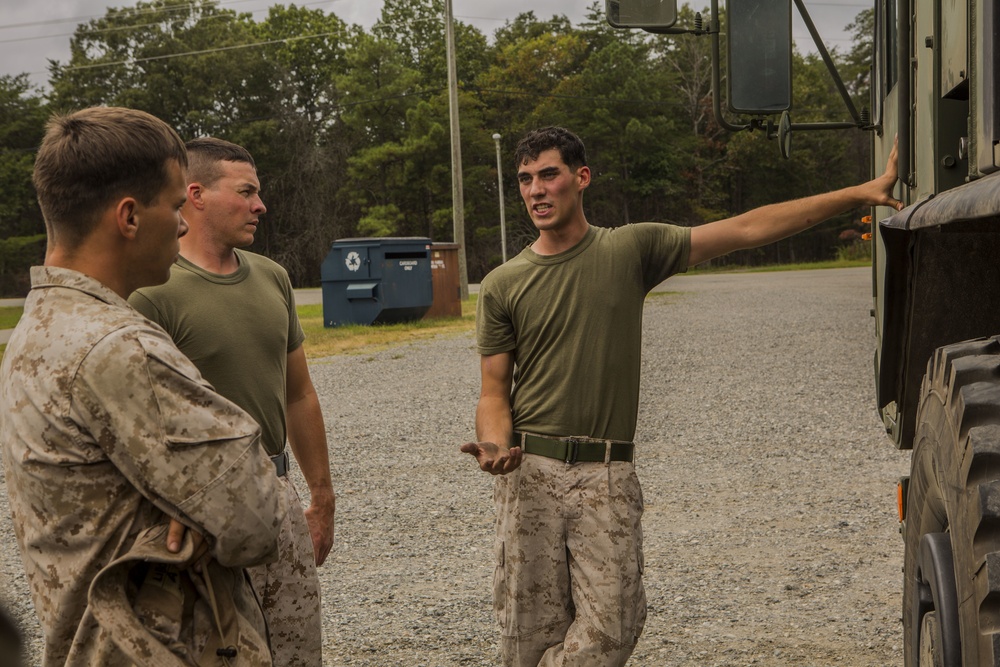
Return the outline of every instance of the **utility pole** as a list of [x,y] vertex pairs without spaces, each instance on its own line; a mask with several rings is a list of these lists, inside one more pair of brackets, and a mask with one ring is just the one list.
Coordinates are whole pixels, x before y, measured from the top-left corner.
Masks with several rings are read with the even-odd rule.
[[450,116],[452,183],[454,241],[458,246],[458,255],[460,283],[460,297],[463,302],[469,297],[464,224],[464,200],[462,175],[460,132],[455,45],[453,22],[452,0],[445,0],[445,27]]
[[496,145],[499,203],[502,252],[502,263],[506,263],[507,259],[507,252],[505,222],[505,210],[502,177],[501,150],[500,144],[501,134],[495,132],[492,136]]

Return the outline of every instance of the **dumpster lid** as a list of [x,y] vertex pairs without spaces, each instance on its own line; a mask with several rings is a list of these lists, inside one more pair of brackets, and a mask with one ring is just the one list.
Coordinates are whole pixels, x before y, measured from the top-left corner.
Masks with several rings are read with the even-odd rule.
[[431,238],[425,237],[352,237],[334,240],[334,245],[341,244],[351,244],[380,245],[386,243],[415,243],[432,244]]

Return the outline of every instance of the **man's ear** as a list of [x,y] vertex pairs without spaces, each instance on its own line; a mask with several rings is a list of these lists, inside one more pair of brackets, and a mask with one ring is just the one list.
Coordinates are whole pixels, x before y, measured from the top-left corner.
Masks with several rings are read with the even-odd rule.
[[193,182],[188,184],[186,191],[187,199],[189,204],[200,210],[204,208],[205,204],[203,198],[204,188],[199,182]]
[[134,240],[137,234],[139,225],[138,214],[139,204],[133,197],[126,197],[118,201],[115,207],[115,217],[119,232],[124,237],[130,240]]
[[588,187],[591,181],[591,172],[588,166],[581,166],[577,171],[577,176],[579,179],[581,189]]

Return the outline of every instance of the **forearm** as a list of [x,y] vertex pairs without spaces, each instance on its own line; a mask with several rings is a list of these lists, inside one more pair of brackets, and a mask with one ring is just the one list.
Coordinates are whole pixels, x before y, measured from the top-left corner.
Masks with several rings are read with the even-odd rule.
[[313,503],[329,501],[333,502],[334,495],[331,477],[328,447],[324,423],[318,397],[314,392],[309,392],[287,406],[287,425],[289,445],[308,486]]
[[[238,456],[222,475],[203,487],[200,491],[179,502],[172,499],[170,493],[173,489],[157,485],[144,492],[157,506],[175,520],[172,524],[183,524],[206,539],[213,557],[225,566],[246,567],[273,561],[277,554],[280,529],[288,509],[286,497],[274,472],[274,467],[263,451],[255,434],[245,447],[238,445],[246,440],[230,441],[225,446]],[[252,493],[234,493],[234,489],[253,489]],[[248,457],[247,449],[254,450]],[[171,458],[164,456],[161,461]]]
[[783,239],[810,228],[828,219],[853,209],[868,205],[868,201],[861,186],[855,186],[836,191],[811,196],[791,201],[764,206],[737,216],[733,220],[743,228],[743,248],[754,248]]
[[759,247],[791,236],[843,212],[873,203],[872,182],[862,185],[782,203],[767,205],[733,217],[693,228],[691,232],[691,249],[688,266],[694,266],[702,262],[734,251]]
[[897,151],[894,143],[884,174],[863,184],[787,202],[769,205],[726,219],[692,228],[689,267],[736,250],[758,247],[783,239],[805,230],[827,219],[855,208],[866,206],[888,206],[900,211],[903,203],[892,196],[897,182]]
[[476,413],[476,430],[477,440],[481,442],[490,442],[505,447],[512,445],[513,433],[512,414],[511,414],[509,398],[505,397],[481,396]]

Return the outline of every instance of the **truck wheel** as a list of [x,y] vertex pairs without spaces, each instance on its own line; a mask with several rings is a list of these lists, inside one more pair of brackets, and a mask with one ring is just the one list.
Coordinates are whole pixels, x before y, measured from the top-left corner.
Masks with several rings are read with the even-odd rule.
[[924,377],[915,435],[905,517],[904,596],[904,659],[906,667],[1000,666],[1000,337],[958,343],[937,350]]

